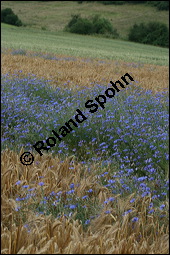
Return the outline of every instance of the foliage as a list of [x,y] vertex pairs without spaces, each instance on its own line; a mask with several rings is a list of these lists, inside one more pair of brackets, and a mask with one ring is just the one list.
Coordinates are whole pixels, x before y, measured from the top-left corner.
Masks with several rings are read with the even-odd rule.
[[71,33],[86,34],[101,34],[106,35],[110,34],[111,35],[115,38],[119,37],[118,36],[117,30],[114,30],[110,21],[105,18],[100,17],[100,15],[95,15],[88,19],[86,18],[82,18],[79,14],[77,15],[72,15],[72,17],[68,24],[65,28],[65,30],[71,32]]
[[[98,2],[104,5],[116,5],[133,4],[147,4],[153,6],[154,6],[158,9],[156,10],[169,10],[169,1],[90,1],[91,2]],[[84,2],[87,2],[88,4],[89,1],[76,1],[80,4]]]
[[146,3],[146,1],[76,1],[80,4],[84,2],[97,2],[101,3],[105,5],[123,5],[128,3],[137,4]]
[[2,10],[1,11],[1,22],[8,24],[14,25],[17,26],[22,26],[22,22],[21,21],[18,17],[19,16],[15,15],[11,8],[7,8]]
[[110,21],[105,18],[101,18],[100,15],[96,15],[92,17],[93,29],[93,33],[98,34],[114,34],[115,37],[119,37],[118,36],[117,30],[114,30],[111,23],[110,22]]
[[13,12],[11,8],[7,8],[2,10],[1,11],[1,22],[4,22],[6,16],[9,15],[13,14]]
[[68,29],[65,29],[72,33],[85,34],[91,34],[92,32],[92,25],[90,21],[89,20],[84,18],[84,19],[79,16],[81,15],[72,15],[72,18],[68,24]]
[[147,1],[148,4],[152,6],[156,6],[157,8],[157,10],[163,10],[161,11],[165,10],[169,10],[169,1]]
[[134,25],[130,30],[128,39],[131,41],[138,42],[146,44],[149,44],[157,46],[168,47],[169,45],[169,33],[168,29],[166,25],[159,22],[151,22],[147,24],[141,23],[139,25],[135,24]]
[[125,4],[126,1],[101,1],[99,2],[105,5],[121,5]]

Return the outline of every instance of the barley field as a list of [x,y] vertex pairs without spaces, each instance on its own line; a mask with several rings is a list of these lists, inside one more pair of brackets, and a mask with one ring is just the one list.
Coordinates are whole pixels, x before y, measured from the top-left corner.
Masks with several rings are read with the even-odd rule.
[[[18,28],[2,24],[1,73],[1,81],[2,85],[1,94],[1,167],[1,209],[2,213],[1,224],[1,254],[7,254],[169,254],[169,121],[169,80],[168,49],[103,38],[98,39],[92,36],[71,35],[63,32],[42,31],[38,30],[40,23],[36,22],[36,28]],[[124,89],[118,85],[120,91],[115,93],[114,97],[106,97],[106,89],[112,87],[110,81],[115,82],[127,73],[134,77]],[[72,125],[72,131],[61,134],[60,130],[71,118],[75,122],[78,108],[86,118],[77,121],[77,126]],[[31,165],[22,165],[21,160],[21,154],[30,151],[35,158]],[[60,134],[62,140],[53,146],[49,138],[54,136],[52,130]],[[90,112],[85,105],[88,100],[93,100],[97,108],[96,112]],[[42,157],[33,146],[39,141],[43,143],[47,149],[41,149]],[[103,107],[96,99],[105,94],[106,101]],[[25,1],[16,1],[15,7],[17,11]],[[63,4],[59,1],[60,9]],[[109,7],[104,7],[107,12]]]
[[169,64],[169,60],[168,55],[169,49],[165,48],[158,47],[150,45],[145,45],[137,43],[133,43],[128,41],[118,40],[114,40],[107,38],[99,38],[94,36],[86,35],[71,34],[66,32],[61,31],[57,32],[40,30],[27,27],[16,27],[6,24],[2,23],[1,28],[2,29],[1,34],[3,39],[1,44],[4,50],[8,51],[9,49],[13,49],[14,53],[13,54],[17,55],[17,51],[21,51],[21,55],[25,55],[27,51],[32,51],[36,54],[47,54],[47,59],[52,58],[50,54],[53,56],[57,54],[57,56],[75,57],[88,59],[109,60],[114,60],[127,62],[144,64],[167,65]]

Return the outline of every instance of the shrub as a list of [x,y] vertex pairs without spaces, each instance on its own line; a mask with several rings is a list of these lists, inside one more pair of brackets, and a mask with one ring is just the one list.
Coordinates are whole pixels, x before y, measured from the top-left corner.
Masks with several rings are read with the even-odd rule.
[[1,22],[8,24],[9,24],[17,26],[22,26],[22,22],[21,21],[18,17],[19,16],[15,15],[11,8],[5,8],[7,9],[3,9],[1,12]]
[[93,27],[91,22],[89,20],[80,18],[81,19],[78,19],[76,23],[75,23],[71,26],[70,31],[71,33],[86,34],[91,34],[92,32]]
[[144,4],[147,2],[145,1],[101,1],[99,2],[105,5],[117,5],[132,4]]
[[114,36],[112,37],[117,38],[119,36],[116,29],[114,29],[112,25],[109,20],[108,20],[105,18],[100,17],[100,15],[96,15],[92,17],[93,29],[93,33],[98,34],[104,34],[108,36],[109,35]]
[[139,42],[143,39],[141,38],[144,38],[146,35],[147,34],[146,29],[143,23],[142,23],[138,25],[137,24],[133,24],[135,25],[130,29],[130,34],[129,32],[128,38],[130,41]]
[[92,18],[93,28],[94,33],[101,34],[107,33],[108,32],[112,33],[113,32],[113,28],[111,24],[108,20],[104,18],[100,18],[99,15],[96,15]]
[[156,7],[158,11],[159,10],[169,10],[169,1],[147,1],[148,4]]
[[159,2],[156,7],[157,7],[158,10],[169,10],[169,1],[159,1]]
[[117,5],[122,5],[126,3],[126,1],[101,1],[99,2],[105,5],[114,5],[112,4]]
[[75,23],[77,23],[78,20],[81,19],[79,14],[75,15],[71,15],[72,18],[69,22],[67,26],[68,31],[70,27],[71,28]]
[[147,24],[144,24],[142,23],[138,25],[136,24],[131,28],[129,33],[128,38],[130,41],[139,42],[147,44],[149,44],[157,46],[168,47],[169,45],[169,33],[168,29],[166,25],[159,22],[151,22]]
[[2,10],[1,11],[1,22],[4,22],[6,16],[9,15],[13,14],[13,12],[11,8],[7,8]]
[[65,30],[73,33],[84,34],[103,34],[109,36],[109,35],[113,38],[117,38],[118,36],[117,30],[112,27],[112,25],[109,20],[106,19],[101,17],[98,15],[93,16],[89,19],[85,18],[82,18],[79,14],[77,15],[72,15],[72,19],[70,20],[68,24],[65,28]]

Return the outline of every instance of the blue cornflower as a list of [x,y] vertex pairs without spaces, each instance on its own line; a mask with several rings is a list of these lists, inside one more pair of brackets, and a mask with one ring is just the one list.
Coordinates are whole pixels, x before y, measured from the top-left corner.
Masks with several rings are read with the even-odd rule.
[[115,198],[113,197],[109,197],[108,200],[109,201],[111,202],[115,200]]
[[128,170],[128,174],[133,173],[135,171],[132,169],[126,169],[127,172]]
[[162,210],[166,207],[165,206],[163,203],[160,207],[161,211]]
[[75,191],[76,190],[72,189],[68,191],[67,194],[71,194],[75,192]]
[[84,199],[88,198],[88,195],[86,195],[81,198]]
[[44,200],[39,203],[41,204],[46,204],[48,202]]
[[56,195],[56,194],[53,190],[50,194],[51,196]]
[[15,208],[15,211],[19,211],[21,207],[19,206]]
[[70,205],[69,208],[71,209],[75,209],[76,207],[76,205]]
[[164,192],[162,192],[161,195],[165,196],[168,195]]
[[153,198],[151,199],[155,199],[159,196],[155,195],[151,197]]
[[166,215],[161,215],[158,217],[162,218],[167,216]]
[[149,206],[149,208],[152,208],[153,207],[153,203],[150,203]]
[[146,188],[146,184],[144,183],[140,183],[140,187],[144,188],[145,186]]
[[154,177],[151,177],[147,180],[151,181],[154,180]]
[[152,209],[148,212],[149,214],[154,212],[154,209]]
[[144,194],[143,192],[141,196],[144,197],[148,195],[150,193],[148,192],[144,192]]
[[[60,191],[55,195],[60,196],[62,193],[62,191]],[[57,198],[58,198],[58,197],[57,196]]]
[[135,198],[134,198],[130,200],[130,203],[133,203],[135,200]]
[[39,182],[38,184],[39,186],[43,186],[44,184],[44,182]]
[[30,187],[28,186],[30,185],[24,185],[21,187],[26,188]]
[[21,184],[21,181],[19,180],[16,182],[16,186],[17,185]]
[[122,187],[126,190],[130,190],[129,186],[128,186],[125,184],[123,184]]
[[155,173],[157,171],[153,168],[152,168],[148,170],[150,173]]
[[36,189],[35,188],[32,188],[28,189],[28,191],[32,191]]
[[109,182],[108,183],[112,184],[116,182],[117,181],[111,179],[107,181]]
[[123,216],[124,216],[131,212],[132,210],[133,209],[129,209],[129,210],[124,212],[122,215]]
[[140,177],[139,176],[138,181],[142,181],[147,179],[147,176],[143,176],[145,177]]
[[73,189],[74,187],[74,183],[70,184],[70,189]]
[[90,216],[91,219],[94,219],[96,217],[94,216]]
[[23,199],[19,197],[18,198],[17,196],[16,201],[22,201]]
[[93,138],[92,141],[93,142],[97,140],[97,138]]
[[138,217],[134,217],[132,220],[132,222],[136,222],[140,219]]
[[92,192],[94,191],[91,189],[90,188],[87,192],[91,193]]
[[100,146],[102,146],[106,144],[105,142],[104,142],[99,145]]
[[86,225],[90,223],[90,220],[86,220],[85,223]]
[[105,214],[110,214],[111,212],[111,210],[107,210],[106,212],[105,210]]

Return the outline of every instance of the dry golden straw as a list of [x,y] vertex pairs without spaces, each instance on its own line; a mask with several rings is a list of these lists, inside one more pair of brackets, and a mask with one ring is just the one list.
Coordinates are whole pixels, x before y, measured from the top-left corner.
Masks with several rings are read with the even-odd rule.
[[[133,194],[125,199],[118,197],[117,208],[113,209],[111,214],[105,214],[102,208],[99,217],[93,220],[88,230],[84,231],[81,224],[78,220],[68,220],[64,215],[57,219],[52,216],[37,215],[32,211],[28,211],[24,223],[18,212],[15,211],[16,205],[15,197],[19,195],[24,195],[25,189],[21,189],[19,186],[15,185],[16,181],[20,180],[25,184],[29,184],[30,188],[36,186],[37,182],[41,181],[40,176],[44,176],[44,194],[48,195],[52,190],[56,191],[63,191],[67,190],[72,182],[81,183],[76,191],[76,195],[83,195],[86,189],[93,188],[95,195],[101,203],[111,194],[109,190],[99,185],[96,181],[96,176],[99,166],[94,164],[90,173],[81,164],[77,163],[73,164],[74,169],[69,169],[70,163],[73,159],[73,157],[66,158],[62,163],[58,157],[54,158],[47,154],[42,157],[35,155],[35,162],[29,166],[25,166],[20,163],[19,156],[14,152],[7,149],[2,152],[2,175],[1,179],[2,183],[2,216],[1,231],[2,235],[1,240],[2,254],[98,254],[168,254],[168,226],[160,226],[158,217],[154,215],[146,216],[146,208],[150,202],[150,197],[146,197],[137,199],[134,207],[129,202]],[[122,218],[122,211],[131,208],[140,215],[140,220],[136,223],[131,222],[128,214]],[[23,225],[28,224],[30,232]],[[107,171],[114,171],[114,168]],[[21,149],[20,156],[23,151]],[[39,191],[37,186],[37,194]]]
[[[144,65],[131,63],[126,63],[121,61],[117,61],[105,60],[105,63],[102,63],[97,60],[92,60],[88,62],[83,61],[79,58],[75,61],[71,60],[73,61],[59,60],[60,61],[44,59],[41,57],[36,57],[17,55],[6,54],[2,53],[2,74],[11,73],[9,74],[19,73],[20,76],[19,70],[22,70],[22,75],[34,74],[38,77],[52,80],[53,86],[62,86],[67,83],[67,87],[71,87],[76,85],[80,88],[86,86],[88,87],[93,86],[96,84],[102,84],[107,86],[111,79],[114,82],[118,80],[125,73],[132,73],[135,80],[139,82],[139,85],[146,89],[150,89],[154,92],[160,91],[168,88],[169,78],[168,79],[169,69],[167,66],[160,66],[145,64]],[[65,57],[64,55],[59,57]]]

